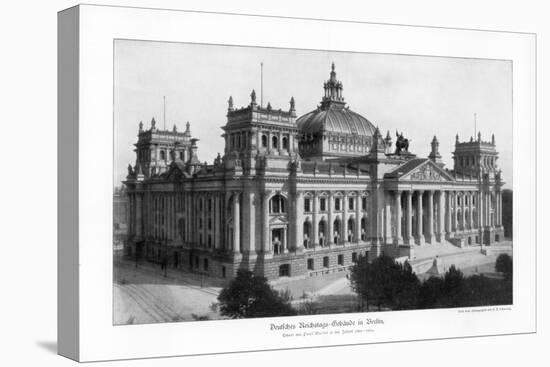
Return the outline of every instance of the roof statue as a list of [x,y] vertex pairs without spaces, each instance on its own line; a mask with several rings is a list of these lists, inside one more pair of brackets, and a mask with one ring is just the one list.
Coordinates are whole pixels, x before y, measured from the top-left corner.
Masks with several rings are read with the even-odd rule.
[[251,104],[256,104],[256,93],[254,89],[253,89],[250,95],[251,99]]
[[234,108],[233,99],[231,95],[228,100],[228,110],[232,111]]
[[405,138],[402,133],[399,133],[396,129],[396,138],[397,136],[396,143],[395,142],[396,146],[395,154],[399,155],[403,152],[408,152],[409,144],[409,139]]

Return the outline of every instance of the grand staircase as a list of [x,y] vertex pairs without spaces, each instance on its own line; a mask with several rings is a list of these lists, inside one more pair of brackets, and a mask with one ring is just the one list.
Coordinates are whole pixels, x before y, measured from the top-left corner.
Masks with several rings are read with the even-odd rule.
[[480,245],[467,246],[462,248],[457,247],[448,241],[444,240],[441,242],[437,242],[433,244],[413,245],[411,253],[411,258],[407,260],[412,267],[414,272],[418,274],[427,273],[433,275],[442,275],[453,265],[458,268],[463,268],[475,266],[495,260],[490,258],[483,252]]

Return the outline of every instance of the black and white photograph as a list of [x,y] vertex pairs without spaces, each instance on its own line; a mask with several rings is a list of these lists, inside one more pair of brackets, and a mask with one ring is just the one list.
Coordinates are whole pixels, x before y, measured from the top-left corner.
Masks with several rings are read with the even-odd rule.
[[113,118],[113,325],[122,325],[271,317],[513,305],[513,95],[513,64],[511,60],[402,54],[354,52],[116,39],[114,43]]

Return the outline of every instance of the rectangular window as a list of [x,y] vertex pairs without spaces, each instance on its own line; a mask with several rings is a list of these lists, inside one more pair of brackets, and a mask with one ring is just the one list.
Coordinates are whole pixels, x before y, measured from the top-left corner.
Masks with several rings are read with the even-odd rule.
[[355,262],[353,263],[357,262],[357,254],[358,253],[354,252],[352,254],[352,262]]
[[323,266],[326,268],[330,267],[329,266],[329,258],[330,257],[327,256],[323,257]]
[[305,198],[304,201],[304,211],[306,212],[310,212],[311,210],[311,199],[307,198]]
[[335,204],[334,202],[335,208],[336,211],[342,210],[340,208],[340,198],[335,198]]
[[345,255],[342,254],[338,255],[338,265],[344,265],[344,256]]
[[308,259],[307,262],[307,269],[310,270],[314,270],[314,259]]
[[348,206],[350,210],[353,210],[354,208],[354,199],[355,198],[351,197],[347,200],[349,201],[349,205]]
[[362,199],[362,210],[367,210],[367,199],[368,198],[364,197]]
[[205,258],[203,261],[203,267],[204,271],[208,271],[209,263],[208,264],[208,259]]
[[321,198],[320,201],[320,211],[326,211],[326,198]]

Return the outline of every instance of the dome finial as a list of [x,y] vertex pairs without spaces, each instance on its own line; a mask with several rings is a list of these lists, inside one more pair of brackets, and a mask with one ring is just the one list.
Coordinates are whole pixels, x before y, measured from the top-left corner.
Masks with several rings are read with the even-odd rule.
[[335,64],[336,63],[332,62],[331,69],[332,72],[336,71],[335,70]]

